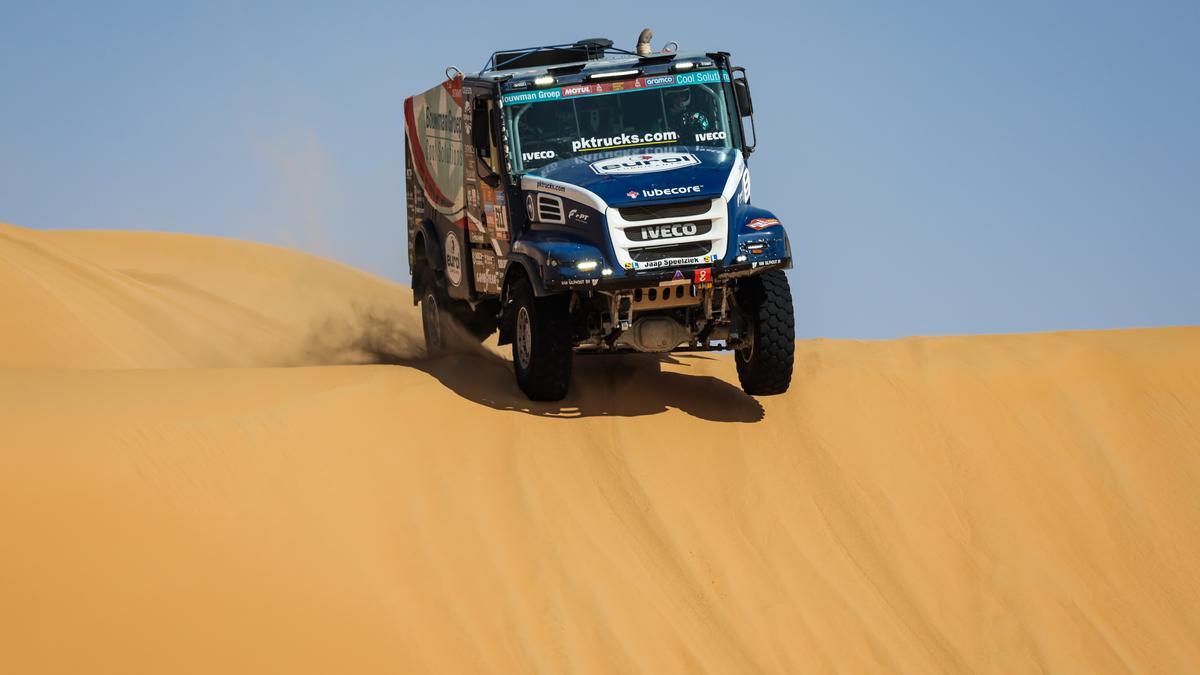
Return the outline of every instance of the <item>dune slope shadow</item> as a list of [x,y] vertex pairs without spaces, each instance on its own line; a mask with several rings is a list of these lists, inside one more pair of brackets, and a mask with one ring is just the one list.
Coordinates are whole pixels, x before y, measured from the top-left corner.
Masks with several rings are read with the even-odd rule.
[[662,364],[689,366],[688,361],[713,358],[708,356],[637,354],[575,357],[571,391],[565,400],[556,402],[536,402],[528,400],[517,386],[510,362],[491,354],[455,354],[432,360],[399,362],[428,373],[463,398],[497,409],[547,417],[576,418],[598,416],[638,416],[662,413],[672,408],[709,421],[750,423],[762,420],[765,412],[757,401],[734,386],[714,376],[665,371]]

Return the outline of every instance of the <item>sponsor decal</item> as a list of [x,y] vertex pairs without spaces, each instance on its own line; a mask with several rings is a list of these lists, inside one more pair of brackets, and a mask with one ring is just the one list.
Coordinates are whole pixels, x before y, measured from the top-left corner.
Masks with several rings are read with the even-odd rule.
[[710,70],[708,71],[700,71],[689,73],[684,73],[675,75],[675,84],[682,85],[716,83],[723,81],[728,81],[728,74],[723,71]]
[[562,91],[563,95],[568,97],[598,93],[601,91],[599,85],[591,84],[586,85],[574,85],[562,87]]
[[773,265],[779,264],[783,261],[780,259],[776,259],[774,260],[770,260],[758,262],[751,262],[751,268],[755,268],[768,266]]
[[679,195],[683,195],[701,192],[703,186],[697,185],[668,188],[655,188],[641,191],[641,195],[648,198],[664,196]]
[[460,243],[456,234],[452,231],[447,234],[445,245],[445,261],[447,277],[454,286],[459,286],[462,278],[462,251]]
[[714,131],[712,132],[698,133],[694,135],[695,141],[700,142],[722,140],[726,140],[726,132],[722,131]]
[[455,134],[462,134],[463,117],[460,110],[448,112],[441,112],[430,109],[426,111],[425,120],[425,129]]
[[528,103],[549,100],[554,100],[562,98],[562,91],[558,88],[507,94],[502,97],[502,102],[507,105],[512,104]]
[[591,162],[590,166],[595,173],[602,175],[617,175],[650,173],[668,171],[686,167],[699,165],[700,161],[691,153],[664,152],[652,154],[630,155]]
[[568,214],[568,219],[578,222],[587,223],[590,218],[590,214],[575,208],[572,208]]
[[738,194],[737,205],[743,205],[750,204],[751,193],[750,182],[750,173],[747,167],[743,172],[741,180],[741,189]]
[[712,268],[701,268],[693,271],[693,283],[697,285],[712,283],[713,279],[712,272]]
[[[730,81],[728,73],[717,70],[708,70],[683,74],[665,75],[623,80],[570,85],[533,91],[510,91],[501,96],[502,105],[529,103],[551,100],[557,100],[567,97],[597,95],[623,91],[697,84],[706,84]],[[526,80],[507,85],[506,89],[521,89],[529,86]]]
[[632,190],[629,192],[625,194],[632,199],[635,199],[640,195],[635,191]]
[[672,143],[678,140],[678,133],[673,131],[642,133],[623,133],[619,136],[605,137],[587,137],[572,141],[572,152],[617,149],[627,147]]
[[491,289],[498,289],[499,279],[495,256],[488,251],[473,250],[472,255],[475,283],[476,289],[487,292]]
[[566,187],[562,185],[554,184],[541,181],[537,181],[534,186],[541,190],[562,193],[566,193]]
[[495,208],[495,231],[493,236],[498,240],[509,240],[509,234],[507,208],[498,202]]
[[629,262],[625,263],[624,263],[623,267],[627,270],[631,270],[635,268],[634,267],[633,263]]
[[674,273],[673,280],[681,280],[685,278],[681,270],[676,270]]
[[423,199],[451,220],[459,219],[466,204],[464,165],[463,131],[464,125],[459,90],[449,82],[421,94],[405,99],[404,107],[406,136],[409,140],[409,157]]
[[780,221],[776,218],[755,218],[747,223],[747,227],[760,231],[768,227],[780,225]]
[[655,269],[674,266],[693,265],[711,262],[711,256],[698,257],[673,258],[655,261],[643,262],[636,262],[632,263],[633,269]]
[[556,152],[552,150],[546,150],[542,151],[538,151],[522,152],[522,161],[528,161],[546,159],[554,159],[556,156]]

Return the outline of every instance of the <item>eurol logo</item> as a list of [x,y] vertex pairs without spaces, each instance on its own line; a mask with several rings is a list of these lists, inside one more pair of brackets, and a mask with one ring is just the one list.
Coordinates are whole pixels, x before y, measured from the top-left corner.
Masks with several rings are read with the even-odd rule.
[[621,157],[603,159],[591,163],[590,166],[595,173],[602,175],[640,174],[667,171],[698,165],[702,162],[690,153],[665,152],[655,154],[629,155]]

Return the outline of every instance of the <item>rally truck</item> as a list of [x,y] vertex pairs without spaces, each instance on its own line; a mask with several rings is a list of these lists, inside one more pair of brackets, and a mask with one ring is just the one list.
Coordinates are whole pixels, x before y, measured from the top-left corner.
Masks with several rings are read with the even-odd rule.
[[560,400],[568,393],[574,355],[732,350],[742,389],[750,395],[780,394],[789,388],[794,358],[793,304],[785,270],[791,267],[790,243],[778,216],[752,204],[748,158],[754,149],[753,105],[744,67],[734,67],[727,52],[652,51],[648,29],[631,52],[602,39],[494,52],[479,73],[467,74],[451,66],[443,83],[404,101],[409,258],[414,301],[420,306],[426,346],[432,354],[446,350],[453,336],[482,340],[499,330],[499,345],[510,344],[517,383],[530,400]]

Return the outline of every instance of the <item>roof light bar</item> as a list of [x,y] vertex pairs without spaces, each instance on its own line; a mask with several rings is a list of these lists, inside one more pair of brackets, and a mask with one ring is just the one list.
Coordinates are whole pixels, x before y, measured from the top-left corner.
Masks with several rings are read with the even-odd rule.
[[540,87],[549,86],[554,84],[556,80],[554,76],[550,75],[542,75],[534,78],[534,85]]

